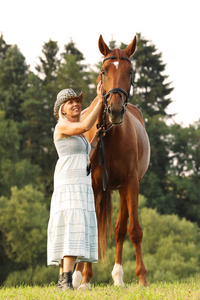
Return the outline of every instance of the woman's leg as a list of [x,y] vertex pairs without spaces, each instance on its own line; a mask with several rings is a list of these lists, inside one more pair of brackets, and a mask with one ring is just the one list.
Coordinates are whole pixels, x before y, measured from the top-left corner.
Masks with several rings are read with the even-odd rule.
[[63,273],[71,271],[73,271],[73,270],[76,260],[77,257],[73,256],[65,256],[63,259]]
[[63,259],[63,277],[62,286],[62,290],[73,289],[72,278],[72,273],[76,260],[77,257],[73,256],[65,256]]
[[62,275],[63,273],[63,259],[61,259],[60,270],[59,275]]

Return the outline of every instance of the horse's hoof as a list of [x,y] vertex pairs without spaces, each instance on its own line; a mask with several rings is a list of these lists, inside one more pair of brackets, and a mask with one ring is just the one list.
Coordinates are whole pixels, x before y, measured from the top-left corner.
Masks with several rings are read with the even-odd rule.
[[145,286],[150,286],[150,285],[147,280],[140,280],[139,282],[139,286],[142,286],[140,287],[144,286],[147,287]]
[[114,282],[114,286],[119,287],[125,287],[125,285],[123,281],[121,282]]
[[91,290],[91,286],[90,283],[85,283],[83,284],[78,287],[78,290]]
[[80,286],[83,276],[82,278],[82,273],[79,271],[75,271],[73,274],[73,285],[74,289],[78,289],[79,285]]

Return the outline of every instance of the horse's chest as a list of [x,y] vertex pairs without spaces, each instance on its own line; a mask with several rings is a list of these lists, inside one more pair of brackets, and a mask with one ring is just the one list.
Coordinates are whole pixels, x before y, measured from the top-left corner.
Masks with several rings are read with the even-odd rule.
[[109,178],[110,178],[110,182],[113,182],[113,185],[119,185],[123,182],[127,180],[127,176],[132,173],[133,168],[134,170],[135,164],[135,156],[133,152],[134,151],[120,149],[116,147],[113,147],[112,151],[106,151],[105,154],[105,158],[106,166]]

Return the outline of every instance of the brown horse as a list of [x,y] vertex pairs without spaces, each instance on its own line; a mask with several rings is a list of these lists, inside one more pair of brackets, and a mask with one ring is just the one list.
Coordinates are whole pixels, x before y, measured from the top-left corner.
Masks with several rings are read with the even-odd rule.
[[[119,49],[110,50],[100,35],[99,42],[99,47],[100,51],[104,56],[104,60],[101,71],[97,81],[102,81],[105,108],[99,116],[97,122],[103,125],[107,131],[103,139],[105,150],[105,164],[108,176],[108,185],[103,188],[102,169],[98,162],[98,148],[91,161],[92,167],[92,181],[95,199],[96,210],[98,226],[99,242],[101,250],[101,254],[104,255],[107,247],[107,227],[110,227],[111,221],[111,212],[112,208],[111,193],[114,190],[119,190],[120,196],[119,213],[115,228],[116,251],[115,264],[112,273],[114,284],[118,286],[124,286],[123,278],[122,259],[122,253],[124,240],[127,232],[127,223],[129,218],[128,232],[135,249],[136,259],[136,273],[139,279],[139,284],[144,286],[148,285],[146,277],[146,270],[143,262],[141,246],[143,233],[138,220],[138,206],[139,184],[147,169],[149,164],[150,154],[150,149],[149,140],[145,128],[143,119],[140,110],[131,104],[127,104],[131,87],[133,70],[129,58],[136,51],[136,36],[133,40],[123,51]],[[90,281],[93,275],[91,263],[79,263],[74,274],[73,283],[76,289],[82,280],[81,289],[90,287]],[[96,130],[96,125],[86,134],[89,141],[91,140]],[[90,106],[85,116],[94,108],[96,100]]]

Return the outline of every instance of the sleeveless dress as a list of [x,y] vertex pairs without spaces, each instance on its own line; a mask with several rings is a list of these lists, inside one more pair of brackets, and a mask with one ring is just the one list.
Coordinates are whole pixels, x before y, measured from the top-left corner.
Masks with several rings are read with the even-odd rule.
[[[91,181],[91,174],[87,175],[86,173],[87,157],[86,145],[80,137],[74,136],[63,138],[55,142],[55,146],[58,153],[59,158],[56,165],[54,175],[54,189],[51,201],[50,216],[48,225],[47,254],[47,265],[59,265],[61,260],[65,256],[77,256],[77,262],[97,262],[98,258],[98,239],[97,224],[94,201],[93,191]],[[87,140],[89,151],[91,151],[91,147]]]

